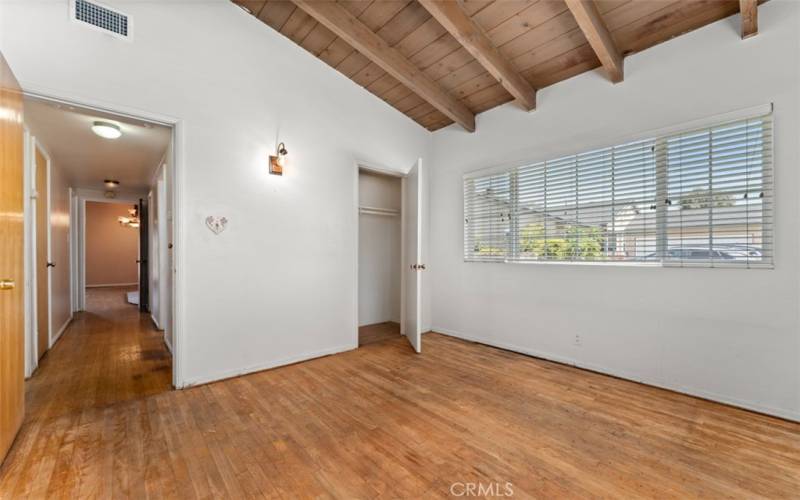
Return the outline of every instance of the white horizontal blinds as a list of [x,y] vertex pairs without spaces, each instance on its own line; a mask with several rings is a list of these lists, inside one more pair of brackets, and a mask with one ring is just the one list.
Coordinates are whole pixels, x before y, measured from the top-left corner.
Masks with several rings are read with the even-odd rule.
[[771,266],[773,258],[772,224],[773,220],[772,125],[771,115],[734,122],[664,138],[663,159],[666,165],[667,205],[666,228],[666,246],[663,250],[664,262],[671,265],[730,266]]
[[614,201],[613,148],[603,149],[577,155],[576,159],[575,224],[570,230],[572,236],[570,240],[574,250],[571,254],[572,260],[584,260],[588,261],[607,260],[613,254],[608,242],[613,238]]
[[657,248],[657,169],[655,153],[655,142],[652,138],[613,147],[613,176],[613,237],[609,244],[611,248],[611,260],[620,261],[658,261]]
[[504,172],[499,174],[473,178],[465,180],[464,187],[464,201],[465,227],[464,254],[466,259],[477,261],[501,261],[506,260],[510,252],[510,238],[512,202],[511,195],[511,172]]
[[655,159],[652,139],[598,150],[517,168],[519,236],[518,253],[508,257],[513,260],[580,261],[644,260],[653,257],[656,251],[655,194]]
[[559,261],[660,262],[671,265],[738,266],[771,265],[773,252],[772,227],[772,128],[770,115],[659,138],[651,138],[509,169],[503,173],[465,178],[465,259],[480,261]]
[[545,211],[547,231],[547,238],[544,243],[544,253],[542,257],[548,260],[572,260],[576,252],[576,241],[575,232],[577,211],[577,185],[576,156],[571,156],[563,158],[545,162]]
[[520,260],[538,260],[548,252],[545,246],[548,234],[548,226],[545,208],[547,200],[545,186],[545,166],[543,162],[517,168],[516,172],[517,200],[518,206],[517,210],[519,238],[516,258]]

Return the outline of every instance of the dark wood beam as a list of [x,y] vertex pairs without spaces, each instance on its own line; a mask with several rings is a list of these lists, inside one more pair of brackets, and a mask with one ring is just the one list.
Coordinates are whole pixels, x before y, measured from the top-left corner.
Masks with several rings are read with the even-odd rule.
[[379,36],[339,4],[331,1],[293,0],[296,5],[369,59],[448,117],[471,132],[475,130],[475,116],[462,102],[455,98],[427,76],[396,49],[390,46]]
[[576,21],[607,73],[612,82],[617,83],[623,81],[623,58],[612,37],[593,0],[565,0]]
[[758,4],[757,0],[739,0],[741,17],[741,34],[743,40],[758,34]]
[[419,0],[420,4],[504,87],[526,110],[533,110],[536,104],[535,91],[528,81],[520,74],[506,58],[502,56],[480,26],[466,13],[460,0]]

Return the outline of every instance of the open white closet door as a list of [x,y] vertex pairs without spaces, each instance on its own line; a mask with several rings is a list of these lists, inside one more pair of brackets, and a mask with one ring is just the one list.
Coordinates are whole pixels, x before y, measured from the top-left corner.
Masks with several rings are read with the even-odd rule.
[[404,270],[406,274],[404,324],[405,329],[404,333],[416,352],[421,352],[421,317],[422,311],[421,302],[422,276],[425,266],[422,262],[422,219],[423,215],[422,196],[422,163],[420,158],[405,177],[405,197],[403,205],[405,212],[405,255]]

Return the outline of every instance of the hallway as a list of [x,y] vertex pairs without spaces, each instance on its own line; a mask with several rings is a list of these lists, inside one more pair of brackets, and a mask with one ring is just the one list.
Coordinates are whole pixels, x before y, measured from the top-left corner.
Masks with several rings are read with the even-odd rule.
[[[75,433],[89,415],[96,415],[112,405],[172,390],[171,356],[162,339],[164,334],[156,330],[149,316],[138,311],[137,307],[126,302],[126,293],[136,287],[87,288],[86,311],[78,313],[54,347],[40,360],[38,369],[26,383],[26,414],[23,426],[0,473],[0,497],[5,498],[10,492],[23,493],[9,489],[9,482],[17,483],[16,471],[25,470],[23,484],[27,482],[33,496],[45,495],[46,490],[35,490],[48,475],[41,467],[72,466],[60,460],[62,453],[74,446]],[[79,458],[66,455],[70,462]]]
[[27,383],[26,391],[27,413],[26,420],[52,418],[65,413],[103,407],[120,402],[171,390],[171,356],[163,342],[163,333],[156,330],[149,316],[138,311],[137,307],[126,302],[126,293],[136,287],[87,288],[86,311],[77,314],[61,339],[41,361],[38,369]]

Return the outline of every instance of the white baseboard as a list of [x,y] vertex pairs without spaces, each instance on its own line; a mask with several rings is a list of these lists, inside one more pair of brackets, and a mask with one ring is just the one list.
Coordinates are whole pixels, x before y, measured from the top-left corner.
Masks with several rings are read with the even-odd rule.
[[356,344],[341,345],[321,350],[259,363],[254,364],[247,367],[220,371],[213,374],[188,377],[184,380],[180,388],[186,388],[197,385],[209,383],[252,373],[266,370],[330,355],[352,350],[357,348],[357,341]]
[[155,326],[157,330],[163,330],[160,325],[158,321],[151,311],[151,316],[150,314],[151,319]]
[[55,335],[51,338],[51,342],[49,348],[52,348],[60,338],[73,319],[73,315],[71,313],[70,315]]
[[164,342],[168,349],[171,354],[173,354],[173,349],[172,345],[170,341],[167,337],[165,333],[163,337],[164,341]]
[[444,328],[433,327],[432,331],[450,336],[539,358],[577,367],[643,384],[713,401],[736,407],[782,418],[788,420],[800,422],[800,412],[767,406],[752,402],[714,393],[700,389],[673,384],[668,384],[646,379],[631,373],[603,366],[581,362],[572,358],[501,342],[491,341],[475,336]]
[[118,283],[96,284],[89,284],[85,285],[86,288],[90,288],[113,287],[134,286],[138,286],[138,282],[133,282],[135,283]]

